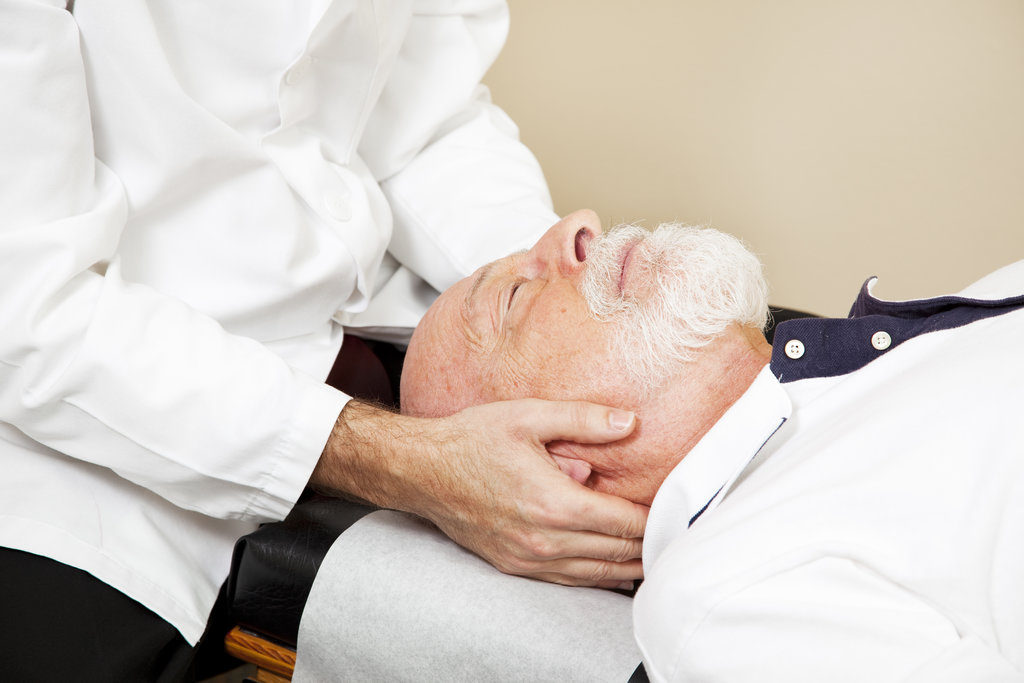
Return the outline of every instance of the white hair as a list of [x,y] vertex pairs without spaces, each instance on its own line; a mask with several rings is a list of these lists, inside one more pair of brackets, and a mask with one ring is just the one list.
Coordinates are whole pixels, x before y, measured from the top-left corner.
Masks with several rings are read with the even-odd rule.
[[[580,289],[592,313],[600,320],[616,323],[612,351],[640,386],[654,389],[670,378],[679,364],[692,360],[695,351],[707,345],[734,324],[763,328],[768,320],[767,287],[761,263],[737,238],[713,229],[668,223],[651,232],[635,225],[621,225],[596,238],[588,245],[586,263]],[[637,245],[630,259],[630,283],[640,282],[640,294],[631,286],[625,294],[619,288],[623,254],[633,244]]]

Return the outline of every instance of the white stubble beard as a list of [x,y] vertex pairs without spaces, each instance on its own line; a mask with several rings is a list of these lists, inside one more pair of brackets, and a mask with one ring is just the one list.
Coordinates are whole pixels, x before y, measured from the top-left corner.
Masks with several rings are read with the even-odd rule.
[[[695,352],[719,336],[733,323],[764,326],[767,313],[767,288],[759,261],[734,237],[711,229],[664,223],[652,232],[635,225],[618,226],[589,242],[580,290],[592,314],[599,320],[614,325],[611,346],[612,357],[622,364],[629,377],[644,394],[657,389],[673,376],[680,365],[693,359]],[[627,289],[619,291],[623,254],[633,244],[637,244],[630,259]]]

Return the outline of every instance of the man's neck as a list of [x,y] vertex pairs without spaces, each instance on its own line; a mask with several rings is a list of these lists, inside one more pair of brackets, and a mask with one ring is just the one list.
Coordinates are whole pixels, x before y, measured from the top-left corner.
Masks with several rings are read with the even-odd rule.
[[736,327],[700,351],[693,362],[686,363],[669,383],[645,398],[639,406],[633,407],[637,414],[637,426],[632,435],[622,441],[609,444],[583,444],[564,442],[549,444],[549,451],[556,455],[585,462],[592,467],[587,485],[649,506],[664,478],[744,393],[770,359],[771,348],[758,331],[749,331]]
[[[675,435],[675,452],[683,458],[744,393],[771,358],[771,347],[759,330],[738,326],[702,349],[697,360],[691,364],[652,401],[643,412],[651,416],[665,413],[666,431]],[[665,408],[670,406],[677,407],[667,413]]]

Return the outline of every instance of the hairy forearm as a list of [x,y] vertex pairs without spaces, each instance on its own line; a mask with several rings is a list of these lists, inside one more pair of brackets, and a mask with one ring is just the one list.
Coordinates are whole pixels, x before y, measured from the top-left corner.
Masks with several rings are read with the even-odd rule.
[[[419,418],[397,413],[366,403],[353,400],[348,403],[338,418],[310,482],[315,489],[326,494],[347,497],[380,506],[414,513],[427,518],[444,527],[443,516],[450,514],[454,505],[462,504],[470,507],[495,498],[514,498],[516,492],[496,489],[495,465],[488,460],[500,446],[499,438],[481,448],[480,439],[486,437],[484,425],[468,423],[458,415],[447,418]],[[484,514],[484,509],[466,512]],[[513,500],[504,500],[505,505],[514,504]]]
[[[439,425],[428,425],[425,420],[402,415],[361,401],[351,400],[336,421],[330,437],[310,480],[310,485],[321,493],[352,498],[384,507],[411,511],[411,497],[418,493],[416,481],[417,470],[437,460],[436,438]],[[415,457],[422,461],[417,468],[411,460],[413,443],[416,451]]]

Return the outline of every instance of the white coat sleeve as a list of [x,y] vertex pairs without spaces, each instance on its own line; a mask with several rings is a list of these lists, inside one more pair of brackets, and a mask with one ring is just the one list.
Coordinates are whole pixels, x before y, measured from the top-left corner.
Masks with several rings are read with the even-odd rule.
[[479,82],[503,46],[508,27],[508,10],[504,3],[491,0],[435,0],[414,3],[411,23],[388,82],[369,120],[360,151],[382,186],[394,213],[394,232],[389,251],[401,263],[440,292],[485,263],[530,246],[557,220],[539,163],[518,138],[518,130],[505,113],[490,102],[489,93]]
[[[742,681],[799,682],[922,681],[935,682],[977,680],[1024,683],[1024,676],[993,647],[984,643],[975,635],[964,634],[934,606],[869,568],[846,558],[823,558],[773,575],[729,593],[688,599],[690,605],[681,605],[682,591],[675,590],[670,576],[658,576],[642,588],[634,607],[635,634],[651,681],[700,681],[704,683]],[[695,610],[693,601],[702,602]]]
[[284,516],[305,484],[346,397],[314,380],[294,373],[284,362],[254,341],[229,335],[213,320],[168,297],[120,278],[116,250],[126,219],[126,197],[119,179],[94,157],[88,93],[76,24],[61,2],[10,1],[0,4],[0,88],[5,102],[0,112],[0,371],[0,418],[35,440],[65,455],[101,465],[181,506],[213,516],[263,520]]

